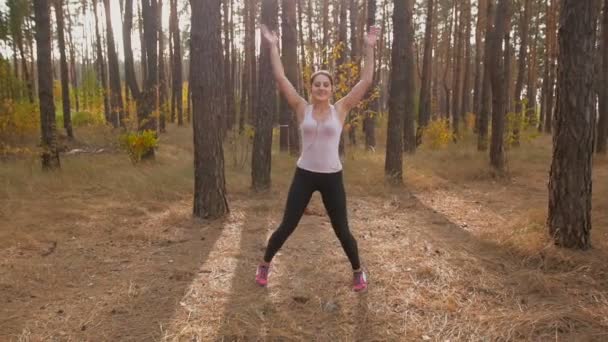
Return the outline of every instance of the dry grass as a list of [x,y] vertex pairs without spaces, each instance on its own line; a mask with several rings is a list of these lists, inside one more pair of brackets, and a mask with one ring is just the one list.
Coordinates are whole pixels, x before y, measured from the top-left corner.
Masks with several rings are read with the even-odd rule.
[[[209,222],[191,218],[192,153],[190,128],[169,127],[169,134],[163,135],[156,163],[133,167],[126,156],[111,150],[104,153],[63,156],[61,173],[42,173],[34,156],[5,162],[0,172],[0,217],[0,341],[69,340],[255,341],[259,340],[336,341],[465,341],[550,340],[602,341],[608,339],[608,267],[604,266],[607,254],[608,197],[606,160],[598,159],[594,170],[593,251],[582,252],[555,249],[545,237],[546,182],[550,160],[549,138],[543,137],[509,152],[509,170],[505,177],[497,177],[487,170],[487,157],[471,148],[453,146],[441,151],[419,150],[416,155],[405,157],[405,187],[384,184],[384,151],[371,152],[350,148],[344,164],[351,226],[370,276],[370,289],[365,295],[351,292],[349,266],[327,218],[319,196],[314,197],[300,225],[276,257],[267,290],[254,286],[252,276],[268,237],[281,218],[287,188],[292,177],[295,158],[273,152],[272,189],[264,194],[251,193],[247,151],[227,149],[226,160],[228,193],[231,212],[226,219]],[[90,132],[89,146],[109,146],[111,135]]]

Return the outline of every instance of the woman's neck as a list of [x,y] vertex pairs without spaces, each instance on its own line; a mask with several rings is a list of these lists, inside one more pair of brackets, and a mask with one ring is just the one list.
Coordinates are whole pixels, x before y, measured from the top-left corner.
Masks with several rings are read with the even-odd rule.
[[330,102],[328,101],[313,101],[313,108],[316,110],[320,110],[322,111],[328,109],[330,106]]

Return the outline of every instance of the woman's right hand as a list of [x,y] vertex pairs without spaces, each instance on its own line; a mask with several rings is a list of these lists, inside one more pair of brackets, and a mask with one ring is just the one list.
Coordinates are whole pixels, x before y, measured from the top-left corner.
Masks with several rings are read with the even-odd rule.
[[277,32],[271,31],[269,30],[266,25],[262,24],[261,27],[261,33],[264,40],[271,46],[278,46],[278,37],[276,33]]

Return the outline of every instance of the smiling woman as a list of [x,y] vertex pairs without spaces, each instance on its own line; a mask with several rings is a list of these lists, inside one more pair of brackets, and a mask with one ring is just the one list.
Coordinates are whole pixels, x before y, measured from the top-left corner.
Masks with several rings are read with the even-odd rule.
[[339,142],[345,119],[350,110],[360,102],[372,83],[374,68],[374,51],[379,31],[377,27],[371,27],[364,39],[364,66],[360,80],[351,91],[334,105],[330,103],[333,92],[333,82],[331,74],[324,70],[315,72],[311,77],[311,102],[307,101],[300,96],[285,74],[279,55],[277,34],[263,24],[261,29],[266,48],[270,50],[270,58],[273,74],[280,91],[296,115],[302,139],[302,150],[288,195],[282,222],[271,236],[263,258],[256,271],[256,282],[261,286],[267,285],[270,268],[270,262],[297,226],[314,192],[319,191],[335,232],[350,262],[353,272],[353,291],[364,291],[367,287],[367,277],[361,266],[356,239],[352,235],[348,225],[345,190],[343,183],[342,166],[339,155]]

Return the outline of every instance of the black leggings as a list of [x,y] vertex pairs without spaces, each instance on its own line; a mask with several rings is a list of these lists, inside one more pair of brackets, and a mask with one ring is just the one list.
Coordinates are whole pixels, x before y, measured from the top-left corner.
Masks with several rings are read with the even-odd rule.
[[318,173],[296,168],[295,174],[289,190],[286,206],[282,222],[275,232],[270,237],[264,258],[264,262],[270,262],[274,256],[297,226],[314,192],[319,191],[322,196],[323,203],[330,218],[332,226],[354,270],[359,269],[360,265],[356,240],[351,233],[348,225],[345,192],[343,182],[342,171],[335,173]]

